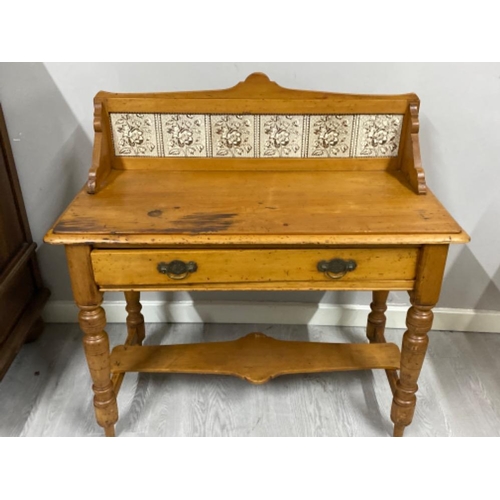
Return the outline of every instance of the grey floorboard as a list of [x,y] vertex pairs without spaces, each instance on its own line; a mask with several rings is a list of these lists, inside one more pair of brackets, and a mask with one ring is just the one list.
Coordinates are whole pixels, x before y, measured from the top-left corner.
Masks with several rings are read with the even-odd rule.
[[[127,374],[118,399],[120,417],[116,434],[123,436],[389,436],[392,429],[390,417],[391,394],[383,371],[300,375],[281,377],[259,387],[235,378],[216,376],[143,374]],[[101,430],[95,422],[91,399],[90,381],[81,344],[81,335],[77,324],[51,324],[37,342],[24,346],[0,385],[0,436],[101,436]],[[406,431],[406,436],[500,436],[500,334],[431,332],[429,352],[420,378],[417,409],[413,424]],[[361,342],[365,340],[363,328],[275,325],[149,324],[146,344],[162,344],[236,339],[251,331],[260,331],[279,339],[290,340]],[[110,324],[107,329],[113,346],[124,339],[124,324]],[[400,344],[402,330],[388,330],[387,338]]]

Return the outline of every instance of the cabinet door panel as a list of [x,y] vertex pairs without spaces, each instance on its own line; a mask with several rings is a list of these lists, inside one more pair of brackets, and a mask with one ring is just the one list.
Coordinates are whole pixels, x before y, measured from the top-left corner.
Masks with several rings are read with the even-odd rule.
[[4,268],[20,247],[23,241],[23,233],[12,191],[11,181],[8,175],[3,151],[0,150],[0,273]]
[[29,268],[26,268],[19,273],[17,277],[12,280],[6,290],[0,294],[0,345],[10,333],[29,302],[35,291],[34,281]]

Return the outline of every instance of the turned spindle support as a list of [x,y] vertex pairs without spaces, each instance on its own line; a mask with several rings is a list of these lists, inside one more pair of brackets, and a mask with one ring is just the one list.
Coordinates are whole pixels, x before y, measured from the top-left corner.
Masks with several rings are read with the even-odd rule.
[[[371,311],[368,316],[367,329],[367,337],[370,343],[386,343],[385,334],[386,317],[385,313],[387,309],[387,300],[389,291],[373,291],[372,302],[370,305]],[[386,370],[386,375],[392,391],[394,394],[398,378],[398,374],[397,370]]]
[[66,252],[75,302],[79,308],[79,324],[84,334],[83,343],[89,370],[93,384],[92,389],[94,393],[94,405],[97,423],[103,428],[107,437],[115,436],[115,424],[118,419],[118,413],[116,397],[111,380],[110,359],[110,349],[108,336],[105,331],[106,319],[104,310],[101,306],[103,298],[94,280],[90,256],[91,248],[85,245],[66,246]]
[[437,302],[439,297],[448,249],[448,245],[429,245],[422,247],[420,258],[418,264],[414,289],[409,293],[412,306],[408,310],[406,321],[407,329],[403,337],[399,378],[395,385],[391,414],[391,419],[394,424],[394,437],[403,437],[404,430],[412,421],[414,415],[416,403],[417,382],[425,357],[429,340],[428,333],[432,326],[433,318],[432,309]]
[[385,342],[384,332],[385,330],[386,318],[385,313],[387,309],[386,301],[387,302],[389,291],[374,291],[372,301],[370,305],[371,311],[368,316],[367,329],[367,336],[370,343],[379,342]]
[[87,306],[79,305],[80,310],[79,317],[79,323],[81,328],[84,333],[83,344],[88,365],[93,384],[92,388],[94,393],[94,404],[96,419],[99,425],[104,428],[106,437],[114,437],[114,425],[118,418],[117,404],[111,381],[110,362],[110,347],[107,333],[104,330],[106,323],[105,313],[102,307],[98,306]]
[[128,314],[126,320],[128,334],[126,344],[131,345],[136,344],[141,346],[145,336],[145,331],[144,318],[141,312],[142,306],[140,302],[140,292],[134,291],[126,291],[124,293],[126,301],[126,309]]
[[404,430],[412,421],[416,404],[416,393],[418,389],[417,381],[421,371],[428,345],[428,332],[431,328],[433,319],[432,306],[420,306],[412,302],[412,306],[408,311],[406,323],[408,328],[403,337],[401,357],[400,375],[396,385],[391,412],[391,418],[394,423],[394,437],[402,437]]

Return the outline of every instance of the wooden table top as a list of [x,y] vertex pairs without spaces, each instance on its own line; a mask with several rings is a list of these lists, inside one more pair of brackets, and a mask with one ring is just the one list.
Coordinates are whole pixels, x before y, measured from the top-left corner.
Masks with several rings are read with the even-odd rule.
[[407,184],[401,172],[316,171],[207,171],[113,170],[101,191],[92,195],[82,189],[45,238],[47,242],[64,244],[87,243],[99,244],[176,245],[295,245],[464,243],[470,239],[430,191],[424,195],[415,194]]

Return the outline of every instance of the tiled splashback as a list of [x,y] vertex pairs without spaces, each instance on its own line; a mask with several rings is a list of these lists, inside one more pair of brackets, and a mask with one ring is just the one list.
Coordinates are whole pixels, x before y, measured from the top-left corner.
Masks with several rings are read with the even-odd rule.
[[403,115],[283,115],[143,114],[110,113],[115,156],[152,157],[239,157],[243,158],[266,157],[338,158],[355,157],[395,157],[398,153]]

